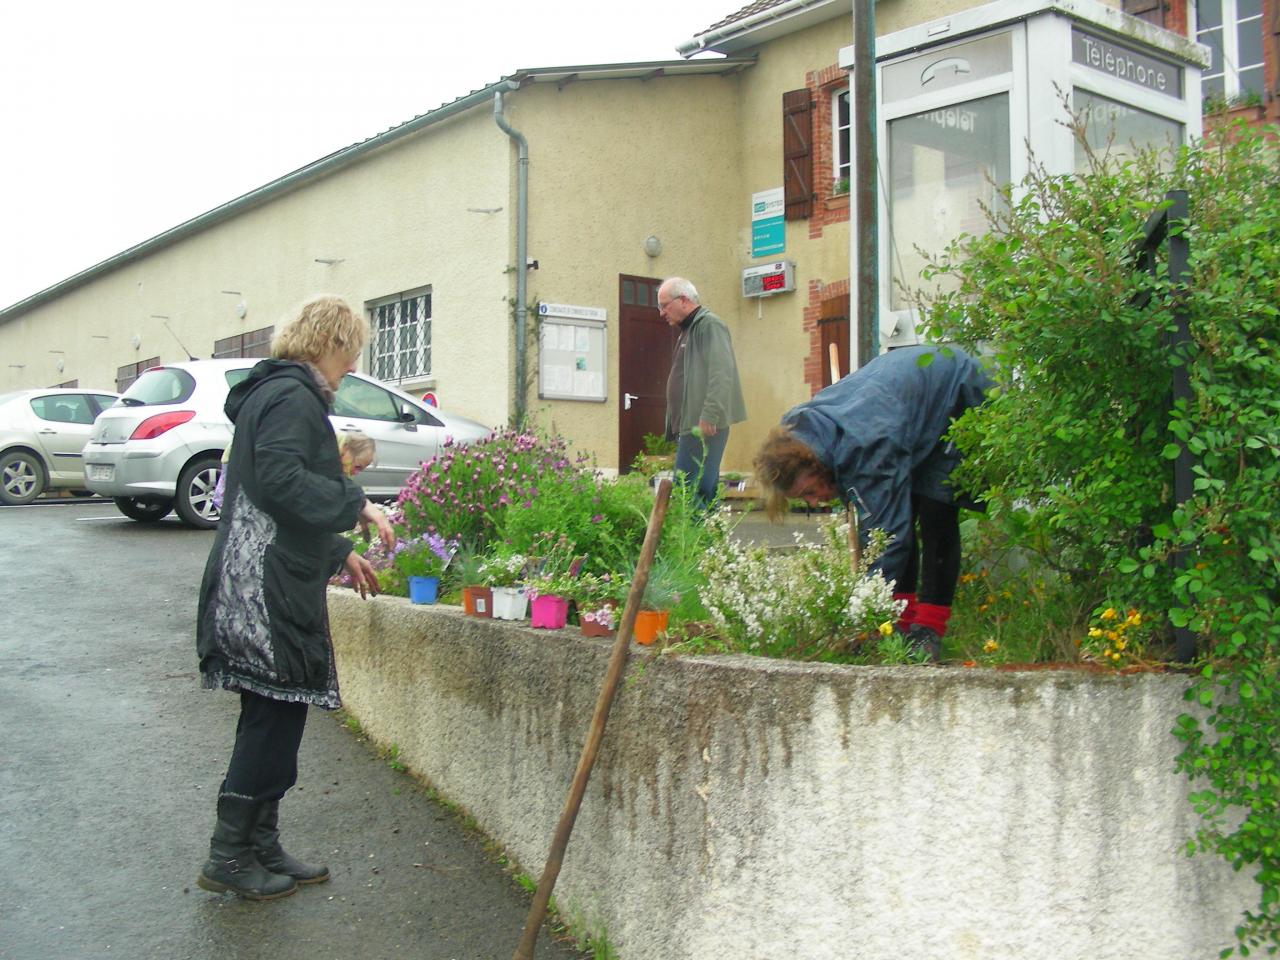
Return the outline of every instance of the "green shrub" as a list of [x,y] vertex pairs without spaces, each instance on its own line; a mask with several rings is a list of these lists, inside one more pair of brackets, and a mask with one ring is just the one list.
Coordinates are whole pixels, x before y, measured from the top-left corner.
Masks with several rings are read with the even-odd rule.
[[[954,291],[921,300],[930,336],[988,352],[997,386],[986,405],[965,415],[951,433],[967,457],[955,480],[982,494],[1003,519],[1017,518],[1018,542],[1074,586],[1085,611],[1115,607],[1189,628],[1199,637],[1199,676],[1189,695],[1205,710],[1181,717],[1175,732],[1185,743],[1178,764],[1199,788],[1191,800],[1203,818],[1193,848],[1217,851],[1238,869],[1251,868],[1261,887],[1258,909],[1246,913],[1239,930],[1239,951],[1280,948],[1280,639],[1280,183],[1276,149],[1261,132],[1234,126],[1179,154],[1174,162],[1148,153],[1119,164],[1091,154],[1091,169],[1081,177],[1051,176],[1040,168],[990,213],[995,232],[981,238],[964,238],[938,260],[929,276],[949,276]],[[1154,277],[1132,269],[1145,222],[1173,188],[1189,194],[1190,282],[1185,290],[1173,289],[1163,266]],[[1183,504],[1173,503],[1171,463],[1181,444],[1196,458],[1193,496]],[[1167,346],[1179,302],[1188,315],[1192,348],[1179,354]],[[1191,402],[1169,408],[1173,366],[1185,365],[1192,388]]]

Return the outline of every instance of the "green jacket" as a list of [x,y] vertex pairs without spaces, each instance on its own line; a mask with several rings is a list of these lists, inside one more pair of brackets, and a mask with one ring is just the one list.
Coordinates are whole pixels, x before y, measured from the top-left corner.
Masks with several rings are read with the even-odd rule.
[[[666,427],[669,435],[689,433],[703,419],[721,429],[745,420],[747,416],[729,330],[720,318],[701,306],[687,319],[683,334],[686,347],[676,356],[683,364],[683,383],[682,400],[677,410],[668,409]],[[673,417],[678,415],[678,422],[673,422]]]

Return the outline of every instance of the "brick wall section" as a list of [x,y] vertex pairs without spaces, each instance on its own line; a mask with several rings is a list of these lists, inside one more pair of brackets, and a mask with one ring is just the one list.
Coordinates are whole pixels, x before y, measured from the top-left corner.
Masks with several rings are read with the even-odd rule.
[[803,365],[804,382],[808,386],[811,397],[823,388],[823,369],[828,360],[822,353],[821,337],[818,322],[822,315],[822,303],[837,298],[849,299],[850,283],[848,278],[823,284],[819,279],[808,283],[808,301],[803,311],[802,322],[803,329],[809,338],[809,350]]
[[813,214],[809,218],[809,239],[820,239],[827,224],[849,221],[847,197],[835,203],[831,202],[834,177],[832,96],[836,91],[848,87],[849,75],[835,64],[806,74],[806,86],[814,103],[812,160],[814,189],[816,194]]
[[[834,64],[806,74],[806,86],[814,103],[812,156],[815,197],[814,210],[809,219],[809,236],[812,241],[821,239],[827,225],[849,221],[850,213],[847,194],[833,198],[835,159],[833,155],[833,93],[848,86],[849,77],[846,71]],[[818,322],[822,314],[822,301],[841,296],[849,297],[849,279],[824,282],[820,277],[809,281],[807,304],[802,312],[802,328],[809,341],[809,350],[803,364],[803,378],[812,396],[822,388],[824,359]]]

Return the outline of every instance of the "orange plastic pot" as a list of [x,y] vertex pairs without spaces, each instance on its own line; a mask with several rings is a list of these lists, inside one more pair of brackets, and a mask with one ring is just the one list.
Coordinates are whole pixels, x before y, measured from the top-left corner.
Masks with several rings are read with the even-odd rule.
[[479,617],[492,618],[492,593],[488,587],[476,586],[463,587],[463,605],[465,614]]
[[632,636],[638,644],[645,645],[653,644],[659,633],[664,632],[667,628],[669,611],[640,610],[637,615]]

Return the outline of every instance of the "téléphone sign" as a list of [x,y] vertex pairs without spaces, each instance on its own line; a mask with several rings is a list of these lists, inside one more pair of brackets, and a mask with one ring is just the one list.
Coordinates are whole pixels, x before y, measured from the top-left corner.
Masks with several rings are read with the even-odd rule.
[[1144,88],[1179,99],[1183,96],[1181,68],[1079,29],[1072,28],[1072,58],[1074,62]]

